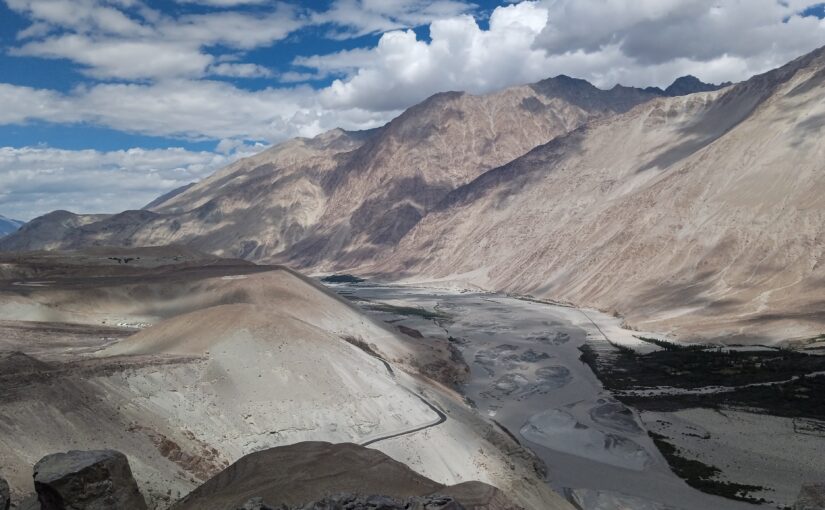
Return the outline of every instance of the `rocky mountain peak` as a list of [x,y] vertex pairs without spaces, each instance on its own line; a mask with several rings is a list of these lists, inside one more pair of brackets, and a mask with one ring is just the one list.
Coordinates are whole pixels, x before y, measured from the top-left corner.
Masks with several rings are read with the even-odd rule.
[[731,85],[731,82],[727,82],[716,85],[704,82],[692,75],[686,75],[676,79],[674,82],[663,91],[664,95],[671,97],[693,94],[693,93],[714,91]]
[[587,111],[596,111],[618,113],[627,111],[640,104],[658,96],[658,94],[642,89],[617,85],[609,90],[600,89],[586,80],[570,77],[563,74],[556,77],[546,79],[529,86],[536,92],[548,98],[557,98],[579,107]]

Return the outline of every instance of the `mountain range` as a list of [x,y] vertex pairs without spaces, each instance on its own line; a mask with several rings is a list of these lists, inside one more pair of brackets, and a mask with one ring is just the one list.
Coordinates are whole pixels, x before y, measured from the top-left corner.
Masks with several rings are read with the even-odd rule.
[[391,275],[402,271],[421,277],[458,279],[481,286],[581,303],[622,314],[632,326],[698,339],[771,342],[819,335],[825,317],[819,284],[824,279],[822,230],[825,211],[822,136],[825,118],[825,53],[821,50],[798,59],[781,68],[718,91],[650,101],[626,113],[595,121],[548,143],[452,192],[439,206],[412,230],[379,268]]
[[[452,190],[548,141],[593,120],[623,112],[667,92],[617,86],[610,90],[600,89],[583,80],[560,76],[526,86],[515,87],[482,97],[453,91],[436,95],[411,108],[382,128],[362,132],[330,131],[312,139],[293,139],[222,169],[205,180],[168,192],[140,210],[111,215],[78,215],[60,210],[33,220],[23,234],[7,241],[3,248],[9,250],[82,248],[91,245],[137,246],[182,243],[218,254],[258,261],[287,260],[302,266],[342,267],[363,262],[369,251],[371,257],[393,245]],[[690,81],[702,89],[715,86]]]
[[664,332],[685,339],[754,339],[765,342],[816,336],[824,318],[815,282],[821,277],[822,177],[817,171],[822,150],[816,139],[824,126],[825,58],[820,49],[778,69],[738,84],[707,85],[692,77],[682,77],[667,89],[616,87],[604,91],[583,80],[562,76],[481,96],[455,92],[437,94],[378,129],[362,132],[332,131],[311,139],[294,139],[226,167],[203,181],[166,194],[142,210],[110,215],[79,215],[60,210],[35,219],[0,243],[0,250],[70,249],[96,245],[141,246],[178,243],[219,255],[286,264],[312,272],[349,271],[389,278],[445,282],[555,299],[617,312],[627,318],[628,325]]

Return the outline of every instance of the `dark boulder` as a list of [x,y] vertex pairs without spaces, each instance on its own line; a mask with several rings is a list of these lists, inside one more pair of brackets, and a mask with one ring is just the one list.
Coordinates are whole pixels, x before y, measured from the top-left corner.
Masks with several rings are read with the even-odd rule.
[[10,491],[9,486],[5,479],[0,476],[0,510],[9,510],[11,503]]
[[126,456],[119,452],[111,450],[99,451],[73,451],[49,455],[40,460],[34,467],[34,478],[35,488],[42,510],[107,510],[116,509],[145,510],[147,506],[134,479]]

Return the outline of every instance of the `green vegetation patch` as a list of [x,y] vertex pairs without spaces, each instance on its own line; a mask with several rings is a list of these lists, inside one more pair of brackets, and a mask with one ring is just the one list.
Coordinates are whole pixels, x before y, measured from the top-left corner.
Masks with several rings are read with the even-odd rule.
[[627,390],[653,388],[664,386],[690,389],[708,386],[739,386],[757,383],[778,382],[825,370],[825,357],[792,350],[746,351],[717,349],[671,348],[644,354],[613,344],[617,357],[601,359],[596,363],[597,373],[610,390]]
[[451,319],[451,316],[442,312],[434,310],[428,310],[422,307],[397,306],[384,303],[372,303],[365,305],[368,310],[377,311],[406,316],[415,316],[430,320],[447,320]]
[[346,274],[342,274],[340,275],[331,275],[321,278],[321,281],[325,283],[362,283],[366,281],[365,279],[357,277],[352,275]]
[[674,445],[667,441],[668,437],[652,432],[648,432],[653,441],[668,462],[672,470],[689,485],[703,492],[731,499],[757,504],[767,502],[764,498],[756,498],[749,496],[753,492],[766,490],[763,487],[717,480],[716,477],[721,474],[721,470],[717,467],[705,464],[695,459],[689,459]]
[[646,337],[634,335],[634,337],[642,341],[656,345],[665,350],[674,351],[701,351],[706,350],[708,346],[701,344],[696,344],[686,345],[656,338]]
[[804,377],[780,384],[742,387],[728,392],[693,395],[664,395],[651,397],[621,396],[620,401],[637,408],[652,411],[670,412],[688,408],[735,409],[762,412],[775,416],[825,421],[825,376]]

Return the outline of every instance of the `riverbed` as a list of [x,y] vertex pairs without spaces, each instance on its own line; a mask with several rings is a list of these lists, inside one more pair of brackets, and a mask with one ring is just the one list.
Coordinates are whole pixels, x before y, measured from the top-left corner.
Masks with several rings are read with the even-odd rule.
[[607,341],[602,328],[609,320],[592,322],[594,312],[495,294],[412,287],[343,283],[329,286],[381,321],[418,330],[425,336],[451,339],[471,368],[469,380],[460,389],[477,411],[507,429],[521,443],[536,453],[548,465],[548,484],[585,509],[631,509],[732,510],[753,508],[753,505],[706,494],[690,487],[674,474],[648,435],[646,427],[637,412],[619,402],[602,385],[589,367],[580,360],[582,344]]

